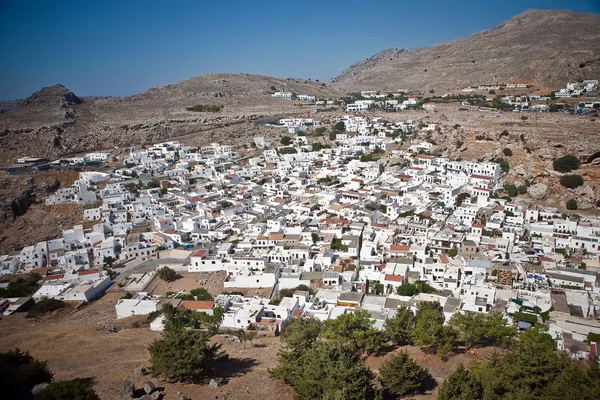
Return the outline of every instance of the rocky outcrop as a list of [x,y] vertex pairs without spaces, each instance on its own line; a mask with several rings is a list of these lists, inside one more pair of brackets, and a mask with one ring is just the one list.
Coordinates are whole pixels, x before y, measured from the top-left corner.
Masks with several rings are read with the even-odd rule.
[[6,200],[2,203],[0,203],[0,223],[8,222],[12,222],[18,217],[26,213],[30,206],[35,203],[36,197],[34,191],[30,189],[27,189],[19,194],[15,197],[11,199]]
[[544,199],[548,196],[549,192],[548,186],[542,183],[538,183],[531,186],[527,189],[527,194],[532,198],[536,200],[540,200]]

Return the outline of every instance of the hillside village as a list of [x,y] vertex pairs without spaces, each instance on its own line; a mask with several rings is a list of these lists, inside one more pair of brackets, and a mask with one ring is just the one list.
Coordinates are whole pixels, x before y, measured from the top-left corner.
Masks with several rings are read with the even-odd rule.
[[[115,316],[152,315],[151,330],[162,330],[161,307],[166,303],[211,315],[218,309],[223,313],[218,325],[223,329],[280,333],[281,324],[292,318],[313,317],[323,321],[360,309],[367,311],[379,330],[402,304],[415,311],[419,302],[439,302],[447,321],[454,314],[468,311],[479,313],[501,312],[516,331],[544,324],[562,349],[578,360],[596,353],[595,335],[600,334],[600,247],[600,218],[569,215],[540,204],[520,204],[508,196],[500,181],[504,174],[501,163],[457,160],[431,155],[427,134],[440,129],[439,125],[408,120],[399,122],[352,113],[335,120],[328,133],[336,146],[310,144],[306,135],[324,127],[317,118],[284,118],[272,124],[285,135],[278,144],[257,136],[250,144],[263,155],[243,157],[233,147],[216,143],[200,147],[187,146],[177,141],[160,142],[141,150],[132,150],[115,169],[82,171],[73,186],[60,189],[45,199],[47,207],[71,202],[85,207],[82,224],[56,232],[57,237],[0,257],[1,275],[40,273],[44,282],[32,297],[91,303],[112,287],[123,291],[123,297],[115,306]],[[221,273],[223,285],[211,300],[199,300],[172,282],[173,292],[155,294],[160,269],[168,268],[205,284]],[[400,101],[374,91],[360,93],[364,99],[346,105],[347,112],[360,112],[376,107],[389,112],[417,105],[416,97]],[[5,298],[0,304],[5,315],[26,309],[33,301],[28,298]],[[104,163],[112,158],[109,153],[94,153],[66,161],[71,164]],[[293,93],[277,92],[273,97],[291,101]],[[320,106],[334,101],[301,97]],[[433,102],[419,105],[436,113]],[[409,142],[407,149],[399,150],[397,144]]]

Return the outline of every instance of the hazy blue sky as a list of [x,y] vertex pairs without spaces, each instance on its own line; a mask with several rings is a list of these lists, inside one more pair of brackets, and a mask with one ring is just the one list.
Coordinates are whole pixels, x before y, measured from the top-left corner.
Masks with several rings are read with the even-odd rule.
[[550,0],[530,1],[500,0],[455,1],[449,0],[408,1],[396,0],[294,0],[249,0],[145,1],[131,0],[60,0],[0,0],[0,100],[23,98],[45,86],[61,83],[79,95],[101,95],[126,96],[208,72],[245,73],[328,80],[356,61],[366,58],[388,47],[422,47],[461,37],[492,27],[529,8],[548,9],[570,9],[576,11],[600,13],[600,0],[556,1]]

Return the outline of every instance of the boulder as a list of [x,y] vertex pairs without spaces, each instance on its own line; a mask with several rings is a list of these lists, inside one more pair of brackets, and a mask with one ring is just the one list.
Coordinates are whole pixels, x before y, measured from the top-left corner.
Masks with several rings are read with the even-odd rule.
[[537,200],[541,200],[547,197],[547,196],[549,192],[547,185],[541,183],[537,183],[529,187],[527,190],[528,195],[532,198]]
[[133,398],[134,396],[135,390],[135,386],[133,382],[129,380],[125,380],[122,384],[121,391],[121,395],[124,397],[129,398]]
[[211,379],[210,383],[209,381],[209,386],[215,388],[217,388],[221,386],[223,379],[221,378],[213,378],[215,379]]
[[36,395],[43,390],[50,384],[46,382],[44,382],[34,386],[31,390],[31,392],[34,396]]
[[146,375],[148,374],[148,370],[144,367],[143,366],[135,368],[134,373],[140,375]]
[[149,396],[154,400],[161,400],[164,396],[164,392],[160,391],[155,391]]
[[155,385],[151,382],[147,381],[142,383],[142,388],[146,394],[150,394],[151,393],[155,390]]

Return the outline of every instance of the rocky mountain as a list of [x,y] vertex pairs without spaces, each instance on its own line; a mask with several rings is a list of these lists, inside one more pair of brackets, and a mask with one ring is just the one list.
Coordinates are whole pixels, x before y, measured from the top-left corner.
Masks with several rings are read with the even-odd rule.
[[[40,90],[25,100],[16,102],[7,102],[0,113],[0,146],[3,156],[0,161],[1,165],[9,165],[16,156],[58,157],[66,154],[153,142],[198,132],[207,132],[239,123],[240,129],[229,132],[228,137],[218,138],[226,142],[235,143],[237,134],[243,134],[247,127],[242,125],[251,121],[280,114],[297,115],[310,113],[314,105],[287,101],[270,97],[273,92],[286,90],[328,99],[343,94],[328,83],[322,83],[293,78],[274,78],[263,76],[239,74],[209,74],[191,78],[177,83],[151,89],[143,93],[123,98],[88,98],[84,101],[63,86],[57,85]],[[225,106],[221,112],[192,112],[185,109],[195,104],[213,104]],[[206,140],[212,141],[217,139],[206,133]]]
[[467,37],[420,49],[387,49],[366,60],[354,64],[332,80],[345,90],[375,89],[382,90],[412,89],[426,91],[433,89],[438,92],[449,91],[475,85],[525,81],[532,83],[541,90],[555,89],[563,86],[566,82],[581,79],[597,79],[600,74],[600,15],[560,10],[541,11],[537,10],[528,10],[506,21],[495,28],[473,34]]

